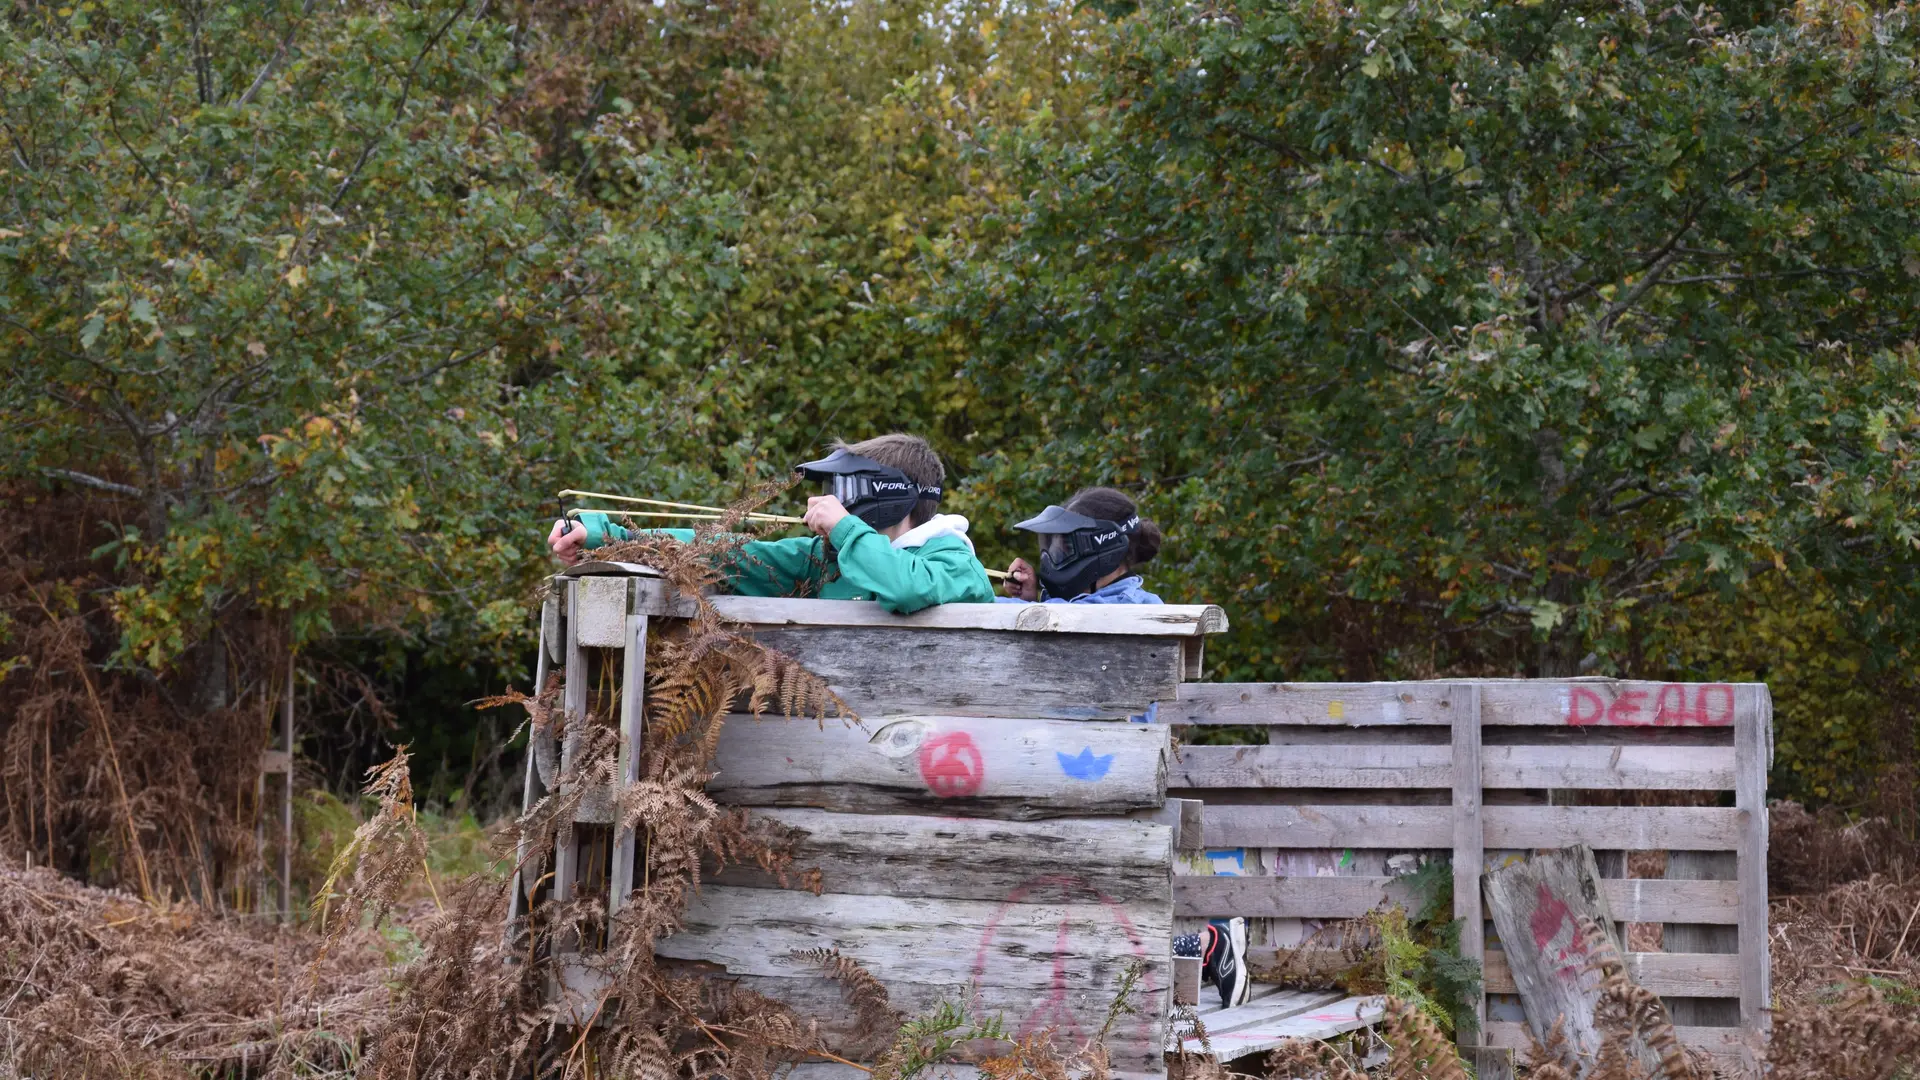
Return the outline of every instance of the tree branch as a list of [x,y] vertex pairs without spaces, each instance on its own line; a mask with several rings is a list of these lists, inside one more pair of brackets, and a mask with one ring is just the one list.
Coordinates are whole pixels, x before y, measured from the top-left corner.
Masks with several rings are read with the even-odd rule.
[[392,117],[384,127],[370,138],[353,166],[329,202],[329,209],[337,209],[343,199],[383,138],[402,117],[420,68],[426,58],[465,11],[467,4],[463,2],[430,36],[420,52],[411,63]]
[[138,498],[145,497],[145,491],[140,488],[107,480],[72,470],[55,468],[42,468],[42,474],[66,480],[79,485],[113,493]]
[[[299,22],[290,20],[289,25],[279,44],[274,56],[269,59],[237,102],[235,107],[243,107],[249,104],[267,80],[278,68],[288,54]],[[307,0],[300,13],[300,20],[309,17],[318,0]]]

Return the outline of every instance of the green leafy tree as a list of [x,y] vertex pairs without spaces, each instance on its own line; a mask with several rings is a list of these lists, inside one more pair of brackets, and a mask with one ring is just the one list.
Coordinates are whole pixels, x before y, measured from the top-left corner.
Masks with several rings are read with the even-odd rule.
[[[988,240],[949,270],[953,296],[928,320],[978,342],[969,376],[985,398],[1032,402],[1031,422],[977,473],[976,498],[1008,513],[1042,492],[1096,479],[1136,486],[1169,530],[1170,593],[1229,603],[1241,629],[1220,668],[1232,676],[1291,677],[1658,672],[1712,650],[1645,648],[1704,598],[1738,611],[1758,575],[1789,575],[1820,596],[1912,596],[1920,222],[1912,12],[1832,3],[1713,9],[1565,2],[1519,4],[1231,2],[1203,6],[1151,3],[1116,26],[1087,138],[1009,141],[1028,171],[1021,205],[980,228]],[[1890,663],[1908,662],[1916,622],[1899,611],[1870,627]]]
[[679,156],[640,157],[616,126],[583,134],[609,170],[643,193],[666,192],[644,215],[612,216],[539,164],[534,141],[502,123],[497,98],[513,64],[507,26],[467,3],[212,7],[108,2],[14,13],[0,46],[8,150],[0,164],[0,422],[9,430],[0,468],[15,483],[79,486],[123,500],[102,538],[125,574],[114,598],[125,662],[191,677],[201,707],[229,703],[225,628],[249,613],[291,618],[295,641],[399,629],[462,657],[517,654],[525,620],[521,596],[542,551],[528,511],[610,443],[644,445],[676,408],[673,396],[635,395],[612,371],[634,343],[673,337],[677,289],[708,294],[728,288],[730,199],[706,193]]

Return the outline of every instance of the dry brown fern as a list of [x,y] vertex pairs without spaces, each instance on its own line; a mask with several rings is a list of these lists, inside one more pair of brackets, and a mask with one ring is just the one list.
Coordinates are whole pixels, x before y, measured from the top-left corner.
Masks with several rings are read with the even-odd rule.
[[1898,1016],[1874,988],[1863,987],[1852,990],[1832,1004],[1801,1003],[1774,1013],[1767,1056],[1770,1080],[1898,1080],[1910,1074],[1914,1063],[1920,1061],[1920,1022]]
[[416,822],[406,746],[400,746],[389,761],[371,768],[363,792],[378,802],[378,810],[356,829],[349,842],[336,853],[327,877],[311,903],[322,933],[336,938],[359,925],[364,915],[371,913],[376,924],[393,907],[417,871],[425,871],[426,841]]
[[1558,1019],[1551,1029],[1545,1042],[1530,1038],[1530,1043],[1526,1057],[1530,1076],[1536,1080],[1574,1080],[1580,1071],[1580,1065],[1567,1035],[1564,1019]]
[[1392,1049],[1384,1076],[1389,1080],[1472,1080],[1453,1043],[1435,1024],[1433,1020],[1412,1004],[1397,998],[1388,998],[1386,1005],[1386,1017],[1383,1036]]
[[886,987],[854,959],[844,956],[835,948],[823,947],[795,953],[795,957],[818,967],[823,974],[837,982],[847,1000],[855,1009],[860,1023],[858,1037],[863,1043],[878,1039],[890,1041],[905,1018],[893,1008]]
[[1301,1038],[1289,1040],[1266,1054],[1265,1073],[1271,1077],[1284,1077],[1290,1080],[1367,1080],[1367,1075],[1346,1052],[1322,1040]]
[[1639,1074],[1639,1048],[1644,1047],[1653,1057],[1651,1074],[1666,1080],[1702,1080],[1686,1048],[1679,1041],[1661,998],[1631,980],[1610,934],[1595,920],[1583,916],[1579,924],[1589,959],[1588,967],[1602,976],[1595,1008],[1595,1024],[1602,1036],[1602,1044],[1590,1080],[1626,1080]]

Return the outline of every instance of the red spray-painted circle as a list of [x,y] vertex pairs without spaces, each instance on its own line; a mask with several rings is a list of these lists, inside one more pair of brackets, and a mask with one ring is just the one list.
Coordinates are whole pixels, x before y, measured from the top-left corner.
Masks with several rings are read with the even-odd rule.
[[967,732],[951,732],[928,739],[919,750],[919,765],[923,779],[932,793],[942,798],[973,796],[978,793],[984,781],[984,764],[981,752]]

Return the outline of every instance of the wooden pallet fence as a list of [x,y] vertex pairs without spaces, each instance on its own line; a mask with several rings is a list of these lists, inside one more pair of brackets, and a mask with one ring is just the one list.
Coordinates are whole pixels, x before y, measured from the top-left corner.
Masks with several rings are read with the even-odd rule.
[[[1585,844],[1600,852],[1605,900],[1621,923],[1663,923],[1670,952],[1627,954],[1629,971],[1668,1002],[1688,1044],[1749,1062],[1764,1028],[1768,994],[1765,774],[1771,757],[1771,704],[1765,685],[1578,680],[1480,680],[1360,684],[1185,684],[1157,710],[1160,722],[1176,725],[1261,727],[1267,734],[1261,745],[1182,745],[1169,771],[1169,795],[1202,799],[1205,858],[1186,861],[1175,880],[1176,925],[1239,914],[1255,921],[1256,964],[1276,945],[1293,945],[1326,921],[1357,917],[1382,903],[1408,900],[1398,875],[1426,858],[1447,857],[1454,867],[1456,916],[1466,920],[1463,944],[1483,956],[1491,1008],[1483,1031],[1489,1046],[1517,1046],[1524,1035],[1511,971],[1481,909],[1480,875],[1527,851]],[[1625,851],[1668,851],[1667,880],[1626,879]],[[1633,805],[1638,792],[1685,793],[1665,800],[1703,805]],[[1567,929],[1559,926],[1526,947],[1550,948]],[[1232,877],[1209,872],[1222,864],[1238,869]]]
[[[1198,805],[1169,802],[1170,729],[1137,721],[1158,700],[1173,700],[1206,635],[1226,628],[1218,607],[949,605],[902,618],[864,602],[712,597],[716,609],[827,680],[859,715],[858,721],[731,715],[722,729],[709,794],[722,803],[752,808],[792,830],[799,848],[795,869],[819,870],[819,896],[737,866],[709,879],[689,910],[684,930],[660,942],[661,958],[722,974],[819,1020],[837,1054],[867,1054],[839,987],[799,954],[828,947],[858,961],[886,985],[896,1007],[912,1013],[955,1001],[1023,1036],[1051,1029],[1062,1042],[1085,1040],[1104,1026],[1131,968],[1138,972],[1109,1046],[1119,1074],[1161,1076],[1171,988],[1172,869],[1181,822],[1197,818]],[[646,567],[586,563],[555,579],[542,618],[541,676],[549,665],[563,670],[566,709],[606,717],[622,731],[621,782],[631,782],[644,731],[644,642],[691,611]],[[513,919],[538,904],[604,890],[613,909],[647,881],[632,835],[615,834],[607,792],[589,792],[549,866],[524,866],[516,881]],[[525,781],[528,806],[548,792],[577,748],[535,740]],[[596,992],[591,942],[561,943],[581,955],[556,989],[583,1019]]]

